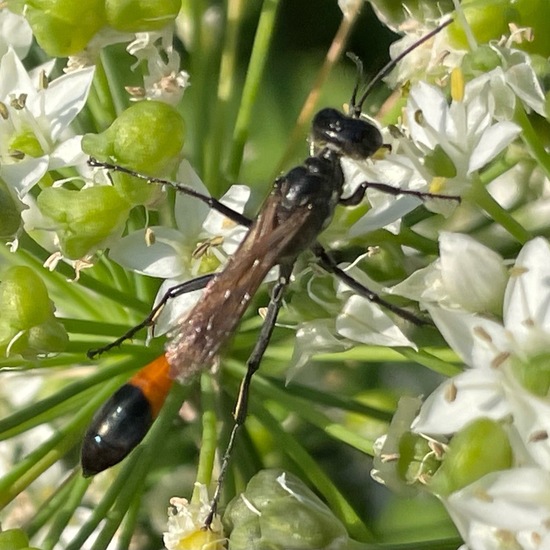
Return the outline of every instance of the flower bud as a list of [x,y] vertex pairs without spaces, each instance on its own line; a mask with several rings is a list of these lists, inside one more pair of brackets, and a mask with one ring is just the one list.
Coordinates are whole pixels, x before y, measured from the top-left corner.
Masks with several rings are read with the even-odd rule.
[[83,2],[79,0],[28,0],[24,2],[17,0],[8,0],[8,7],[13,11],[21,13],[23,3],[25,8],[22,13],[26,18],[38,43],[47,54],[53,57],[64,57],[75,54],[83,50],[91,39],[105,24],[104,2],[100,0],[87,0]]
[[[550,4],[545,0],[518,0],[512,3],[507,0],[471,0],[463,2],[461,6],[467,21],[471,28],[474,36],[478,43],[484,44],[510,34],[510,23],[519,28],[530,28],[532,37],[521,39],[518,35],[513,47],[533,53],[537,53],[545,57],[550,56],[550,37],[546,24],[550,15]],[[452,46],[461,49],[469,49],[465,33],[459,21],[456,21],[449,26],[449,39]]]
[[70,190],[62,188],[50,188],[44,189],[37,199],[37,205],[44,217],[51,222],[51,229],[55,231],[59,242],[59,246],[64,256],[71,259],[79,259],[94,252],[99,248],[106,245],[107,239],[121,232],[129,214],[130,206],[112,186],[99,186],[77,190]]
[[39,549],[30,547],[27,535],[20,529],[8,529],[0,532],[0,550],[37,550]]
[[106,16],[108,24],[115,29],[124,32],[143,32],[159,30],[175,20],[181,6],[181,0],[106,0],[105,5]]
[[429,488],[438,496],[446,496],[463,488],[491,472],[508,469],[512,464],[513,458],[511,445],[505,430],[498,422],[485,418],[474,421],[455,434],[449,445],[441,466],[435,474],[429,484]]
[[265,470],[260,472],[250,480],[244,493],[231,501],[224,516],[224,521],[230,534],[230,549],[235,550],[258,550],[268,548],[274,550],[292,548],[296,550],[335,548],[347,549],[351,542],[343,525],[325,504],[295,476],[275,470]]
[[6,239],[14,236],[20,228],[21,222],[20,209],[16,200],[11,194],[4,181],[0,180],[0,238]]
[[[133,105],[121,114],[108,129],[100,134],[86,134],[82,141],[82,149],[88,154],[101,160],[117,163],[130,168],[138,172],[160,177],[170,173],[179,160],[184,141],[185,127],[183,119],[175,109],[167,104],[156,101],[143,101]],[[112,175],[114,184],[120,194],[133,205],[151,203],[158,194],[158,189],[146,182],[121,173],[116,173]]]
[[2,314],[0,321],[0,353],[17,354],[33,357],[39,354],[59,352],[65,349],[68,340],[66,332],[62,324],[58,322],[54,316],[54,307],[48,296],[47,290],[42,280],[31,268],[24,266],[13,266],[5,272],[0,285],[0,310]]

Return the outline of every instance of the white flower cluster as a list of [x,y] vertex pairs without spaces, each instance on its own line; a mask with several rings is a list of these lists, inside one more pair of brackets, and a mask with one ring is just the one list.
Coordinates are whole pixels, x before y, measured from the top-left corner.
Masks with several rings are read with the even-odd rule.
[[[550,246],[544,238],[531,239],[522,249],[513,266],[508,266],[498,254],[468,236],[444,232],[440,239],[441,256],[436,262],[399,285],[399,293],[416,297],[428,311],[443,336],[467,367],[465,371],[445,382],[427,398],[411,426],[413,432],[445,441],[477,419],[494,419],[505,426],[513,452],[513,468],[493,472],[441,499],[471,549],[505,548],[505,541],[516,540],[519,548],[546,548],[550,541],[550,533],[547,519],[550,515],[550,502],[547,497],[550,480],[550,380],[548,362],[550,355]],[[501,450],[494,449],[494,456]]]
[[[418,464],[414,480],[426,485],[442,500],[467,546],[473,550],[550,548],[550,436],[550,244],[541,237],[527,241],[513,263],[470,236],[426,226],[423,230],[432,235],[439,233],[439,259],[394,287],[391,292],[418,301],[467,368],[462,373],[446,381],[425,400],[419,411],[414,401],[403,400],[389,434],[378,442],[375,478],[395,488],[397,479],[388,464],[400,459],[399,440],[407,430],[427,440],[426,456],[417,458]],[[480,173],[521,134],[514,113],[527,109],[544,115],[544,95],[527,54],[501,46],[490,46],[502,65],[453,90],[450,105],[441,90],[422,82],[412,87],[405,111],[407,119],[401,131],[408,139],[397,138],[397,145],[384,161],[376,163],[369,181],[386,181],[394,185],[433,189],[437,186],[468,199],[482,187],[488,191],[490,202],[506,209],[515,205],[522,190],[517,165],[489,183],[480,184]],[[461,484],[457,473],[444,468],[448,448],[450,458],[453,439],[486,418],[496,422],[505,432],[512,454],[511,463],[503,466],[502,448],[491,448],[491,438],[476,443],[484,448],[480,475]],[[536,228],[547,202],[544,192],[530,204],[531,217],[517,213],[506,229],[514,235],[514,221],[521,220],[524,228]],[[426,469],[433,456],[449,476],[451,490],[437,491],[441,486],[429,483],[437,474]],[[476,447],[461,450],[462,467],[476,471]],[[373,230],[378,212],[372,212],[354,226],[356,233]],[[448,205],[433,201],[425,207],[449,215]],[[394,228],[408,208],[403,204],[396,214]],[[464,228],[464,220],[455,220],[448,227]],[[489,244],[497,238],[495,232],[484,235]],[[416,200],[412,197],[403,197],[403,202]],[[452,169],[444,169],[447,160]]]

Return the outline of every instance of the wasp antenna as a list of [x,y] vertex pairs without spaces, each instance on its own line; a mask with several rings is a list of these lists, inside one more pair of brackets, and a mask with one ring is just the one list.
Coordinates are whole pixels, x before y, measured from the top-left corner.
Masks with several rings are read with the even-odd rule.
[[364,72],[363,63],[357,55],[352,52],[346,52],[346,56],[356,65],[357,72],[357,76],[355,85],[349,102],[348,113],[355,112],[357,94],[362,81],[364,77]]
[[[384,77],[406,56],[422,44],[430,39],[437,34],[447,26],[454,20],[450,17],[437,27],[422,37],[402,52],[397,57],[386,64],[375,76],[368,84],[357,104],[353,103],[353,111],[350,104],[350,116],[357,118],[359,117],[362,111],[362,107],[366,99],[374,87]],[[354,100],[356,93],[354,90]]]

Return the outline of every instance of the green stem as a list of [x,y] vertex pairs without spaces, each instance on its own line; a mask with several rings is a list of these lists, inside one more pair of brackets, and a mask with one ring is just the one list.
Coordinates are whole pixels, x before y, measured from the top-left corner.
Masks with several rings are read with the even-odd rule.
[[466,198],[474,203],[480,208],[484,210],[493,220],[499,224],[520,243],[523,244],[532,238],[531,234],[508,213],[490,194],[479,178],[475,178],[471,187],[466,196]]
[[[136,463],[138,462],[143,449],[142,447],[137,447],[127,461],[125,465],[118,474],[101,500],[93,509],[90,516],[86,522],[79,530],[75,538],[69,544],[65,550],[80,550],[87,539],[96,528],[99,523],[108,517],[109,510],[124,487],[132,486],[129,482]],[[94,545],[94,550],[97,550]]]
[[75,469],[75,481],[66,500],[62,502],[60,507],[56,512],[47,535],[41,546],[43,550],[52,550],[59,542],[62,533],[73,516],[76,509],[82,504],[82,500],[92,480],[91,477],[87,479],[81,476],[79,471]]
[[123,526],[118,536],[117,540],[119,548],[130,548],[135,534],[137,524],[140,517],[141,498],[134,498],[130,504]]
[[275,25],[280,0],[264,0],[262,10],[256,32],[245,82],[233,135],[232,144],[229,156],[227,173],[230,181],[238,181],[245,144],[248,138],[250,122],[252,118],[253,109],[267,60]]
[[[9,436],[9,431],[14,429],[26,422],[32,422],[35,417],[43,413],[78,394],[100,383],[105,383],[112,379],[117,375],[121,375],[137,368],[134,360],[131,358],[124,361],[118,361],[110,365],[105,361],[103,367],[96,372],[84,378],[66,385],[52,395],[37,402],[31,404],[15,412],[9,416],[0,420],[0,435],[3,439]],[[114,382],[120,384],[118,377]]]
[[125,89],[125,83],[121,78],[121,72],[119,66],[119,60],[110,50],[103,48],[100,55],[101,63],[97,65],[101,66],[101,82],[103,94],[101,98],[107,104],[108,110],[108,114],[111,119],[109,125],[121,113],[127,108],[130,102],[130,98]]
[[540,139],[532,125],[520,101],[516,99],[516,107],[514,117],[514,121],[520,125],[522,129],[520,135],[532,155],[539,165],[543,170],[548,178],[550,178],[550,156],[545,149]]
[[105,385],[95,396],[88,401],[63,428],[59,429],[50,439],[41,445],[13,467],[0,481],[0,509],[10,502],[44,472],[62,457],[79,442],[83,426],[87,423],[101,403],[118,387],[118,380]]
[[71,475],[63,481],[62,485],[56,488],[55,491],[46,502],[42,503],[40,507],[29,523],[26,525],[25,530],[30,539],[53,518],[63,506],[82,478],[79,476],[79,472],[76,468]]
[[[433,371],[448,377],[453,377],[464,371],[460,366],[450,363],[448,359],[443,359],[426,351],[427,350],[416,351],[410,348],[397,348],[396,350],[404,356],[408,360],[426,367]],[[460,360],[456,356],[451,359],[456,362]]]
[[235,89],[235,70],[237,61],[239,32],[244,14],[245,0],[230,0],[227,5],[227,23],[225,27],[225,39],[222,52],[216,105],[213,110],[211,138],[209,144],[208,156],[209,161],[205,167],[204,181],[210,192],[217,197],[223,192],[221,170],[223,145],[226,141],[226,131],[228,120],[228,106],[232,91]]
[[217,29],[206,29],[211,32],[204,32],[206,26],[208,3],[203,0],[192,0],[188,3],[192,14],[193,24],[193,41],[191,48],[190,66],[189,70],[192,85],[189,90],[189,102],[185,101],[186,105],[192,106],[186,113],[186,118],[190,123],[190,129],[189,136],[192,141],[191,145],[194,167],[201,176],[207,172],[207,163],[211,161],[207,157],[209,133],[209,126],[212,114],[211,110],[213,91],[217,85],[219,56],[219,34]]
[[[266,379],[258,375],[254,380],[254,391],[264,396],[265,399],[273,400],[282,407],[293,412],[311,424],[317,427],[323,431],[330,437],[337,441],[345,443],[362,452],[369,455],[373,455],[373,441],[360,436],[355,432],[342,425],[335,422],[330,418],[313,407],[311,402],[307,399],[293,395],[286,391],[279,388],[272,384]],[[241,378],[244,373],[244,367],[235,361],[227,361],[227,370],[232,372]]]
[[96,64],[96,69],[94,77],[92,92],[87,103],[98,130],[101,131],[108,127],[117,116],[116,108],[114,104],[108,77],[103,65],[103,55],[101,55]]
[[[209,486],[211,482],[217,446],[217,434],[215,406],[215,394],[212,382],[212,375],[209,373],[204,373],[201,377],[201,393],[202,415],[202,437],[198,467],[196,479],[198,483]],[[195,487],[192,498],[193,502],[200,502],[200,491],[198,487]]]

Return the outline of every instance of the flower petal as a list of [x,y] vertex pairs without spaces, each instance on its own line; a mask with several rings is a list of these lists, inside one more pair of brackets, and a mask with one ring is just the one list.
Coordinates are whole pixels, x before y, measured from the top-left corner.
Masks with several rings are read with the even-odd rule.
[[180,245],[181,235],[177,230],[165,227],[152,227],[148,229],[153,230],[155,237],[155,242],[148,246],[144,229],[135,231],[119,240],[111,247],[109,257],[123,266],[142,274],[156,277],[171,278],[189,275],[183,261],[184,255]]
[[534,326],[546,333],[550,333],[550,247],[545,239],[537,238],[528,242],[519,253],[505,294],[504,321],[505,327],[513,333],[517,341],[522,341],[529,337]]
[[504,266],[503,258],[497,253],[468,236],[458,233],[442,232],[439,239],[441,264],[441,275],[450,303],[456,304],[462,309],[473,312],[501,314],[504,291],[508,280],[507,271]]
[[512,122],[504,121],[493,125],[485,130],[481,136],[470,158],[468,168],[468,174],[480,169],[492,160],[520,134],[521,130],[520,126]]
[[415,432],[434,436],[451,434],[461,429],[473,420],[480,418],[490,418],[494,420],[499,420],[507,416],[510,412],[509,405],[505,399],[500,372],[493,370],[471,369],[441,384],[426,400],[412,426]]
[[337,332],[348,339],[367,344],[387,346],[406,346],[416,349],[416,345],[405,336],[395,323],[380,307],[368,300],[359,296],[352,296],[347,302],[336,320],[336,328]]

